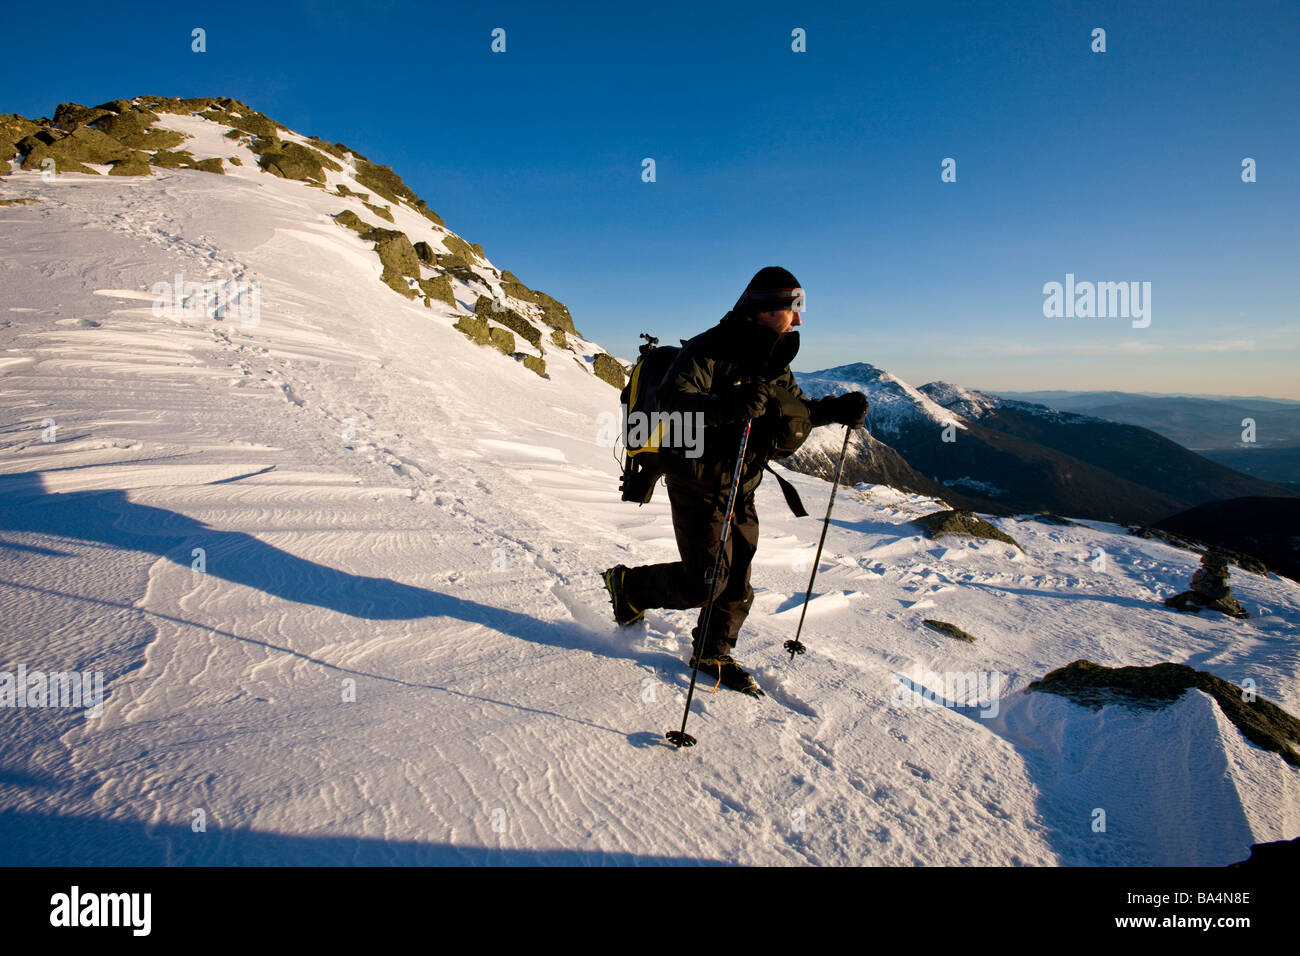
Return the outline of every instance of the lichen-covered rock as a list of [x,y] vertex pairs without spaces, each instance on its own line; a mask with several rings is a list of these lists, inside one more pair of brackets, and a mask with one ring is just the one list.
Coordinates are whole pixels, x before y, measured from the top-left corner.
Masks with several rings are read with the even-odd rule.
[[489,344],[489,327],[487,321],[473,316],[461,316],[453,327],[464,334],[472,340],[479,344]]
[[445,227],[444,221],[436,212],[429,208],[423,199],[418,199],[415,204],[416,210],[431,221],[441,227]]
[[0,114],[0,175],[8,174],[10,170],[9,160],[19,152],[18,142],[32,135],[39,127],[14,114]]
[[95,170],[75,160],[62,156],[53,155],[41,150],[33,150],[25,156],[21,168],[29,170],[46,170],[46,162],[52,162],[54,170],[59,173],[70,173],[97,174]]
[[498,310],[494,306],[496,301],[491,297],[482,294],[476,301],[475,310],[476,315],[489,318],[494,321],[507,327],[528,341],[535,347],[540,348],[541,336],[541,331],[516,312],[505,307]]
[[595,354],[592,365],[592,371],[598,377],[620,390],[624,387],[626,380],[626,370],[614,357],[604,352]]
[[121,99],[117,99],[106,103],[99,104],[93,108],[99,110],[104,110],[116,113],[120,113],[135,108],[133,102]]
[[242,160],[237,157],[231,156],[232,157],[227,157],[227,161],[232,165],[237,166],[242,166]]
[[[17,114],[0,114],[0,142],[9,145],[17,144],[21,140],[38,132],[40,128],[38,124]],[[11,151],[5,155],[12,155]]]
[[232,109],[224,109],[214,106],[203,111],[201,115],[205,118],[245,132],[257,137],[274,137],[281,127],[268,117],[235,101],[231,101]]
[[346,197],[355,197],[361,199],[363,202],[369,199],[370,194],[352,190],[346,185],[341,183],[336,186],[336,191],[338,195]]
[[448,254],[444,255],[435,254],[438,268],[442,269],[445,273],[458,279],[468,284],[476,283],[485,287],[487,286],[487,282],[471,268],[468,263],[456,256]]
[[331,154],[346,163],[348,155],[348,150],[341,144],[336,144],[322,139],[316,136],[307,137],[316,148]]
[[1157,710],[1182,698],[1189,688],[1195,687],[1214,699],[1225,716],[1255,745],[1278,754],[1291,766],[1300,766],[1300,720],[1269,701],[1207,671],[1198,671],[1187,665],[1168,662],[1145,666],[1107,667],[1082,659],[1049,673],[1025,686],[1025,693],[1045,692],[1059,695],[1094,710],[1110,705]]
[[52,144],[51,149],[63,149],[72,151],[70,157],[80,161],[102,164],[129,157],[130,150],[112,137],[98,130],[88,126],[82,126],[73,131],[70,135]]
[[470,244],[455,235],[449,234],[442,238],[442,243],[450,252],[454,256],[468,263],[472,262],[475,257],[474,251]]
[[382,281],[408,298],[415,298],[417,293],[407,280],[407,276],[418,280],[420,276],[419,262],[409,238],[402,232],[375,229],[362,238],[369,238],[377,235],[375,249],[383,266]]
[[394,216],[391,212],[389,207],[385,206],[379,206],[363,201],[363,205],[374,214],[391,223],[395,222]]
[[547,378],[545,360],[538,356],[534,356],[524,353],[516,353],[523,365],[542,377]]
[[558,328],[573,334],[577,334],[572,318],[567,308],[557,300],[545,293],[532,289],[524,284],[509,270],[503,270],[501,274],[504,291],[510,296],[537,304],[542,310],[544,323],[553,328]]
[[205,110],[217,104],[219,99],[211,97],[184,98],[147,96],[139,98],[140,104],[156,112],[164,112],[182,115],[187,115]]
[[88,126],[79,126],[70,133],[47,143],[44,136],[29,137],[23,142],[30,147],[23,164],[23,169],[41,169],[43,160],[50,158],[55,160],[57,171],[95,172],[81,164],[106,164],[129,157],[132,151],[108,135]]
[[566,334],[562,329],[552,329],[550,336],[550,341],[558,347],[567,349],[569,346],[567,341]]
[[136,152],[126,159],[114,161],[109,172],[109,176],[151,176],[152,172],[146,154]]
[[92,121],[89,125],[110,136],[120,140],[125,136],[143,132],[159,120],[159,116],[151,111],[134,108],[130,108],[118,113],[107,113]]
[[148,151],[170,150],[181,145],[189,137],[178,131],[160,128],[149,128],[139,132],[126,134],[119,138],[122,144],[130,148]]
[[1077,527],[1077,523],[1051,512],[1040,512],[1027,519],[1017,519],[1020,520],[1032,520],[1044,523],[1060,526]]
[[515,352],[515,341],[513,333],[504,328],[496,327],[491,327],[489,331],[490,344],[497,348],[505,354],[510,355]]
[[932,629],[945,634],[956,639],[971,643],[975,643],[975,638],[967,632],[950,623],[931,619],[924,619],[923,624]]
[[468,262],[462,258],[456,255],[448,253],[439,253],[435,251],[435,258],[437,266],[446,271],[451,271],[456,269],[473,271]]
[[363,236],[375,228],[362,220],[356,213],[351,210],[344,210],[333,217],[335,222],[355,231]]
[[422,240],[414,243],[414,249],[420,261],[426,265],[435,266],[437,263],[436,257],[431,246],[426,242]]
[[71,132],[100,118],[111,114],[108,110],[100,108],[93,108],[74,103],[62,103],[57,106],[52,123],[57,128]]
[[1001,541],[1013,545],[1023,552],[1023,548],[1012,537],[971,512],[958,510],[949,510],[932,513],[915,520],[926,529],[932,539],[950,535],[983,538]]
[[419,286],[427,297],[428,305],[433,301],[440,301],[454,308],[457,304],[450,279],[445,275],[419,281]]
[[259,151],[259,166],[266,171],[283,178],[300,181],[325,182],[325,169],[341,171],[342,167],[318,151],[294,142],[283,142],[277,141],[273,144],[261,139],[255,141],[255,148],[259,143],[268,148]]
[[166,169],[192,169],[211,173],[224,174],[223,161],[218,156],[197,161],[190,152],[185,150],[168,151],[163,149],[153,153],[149,161],[151,165]]
[[397,203],[404,200],[413,205],[418,201],[418,197],[409,189],[391,167],[378,165],[362,159],[357,158],[355,179],[359,183],[390,202]]
[[188,151],[182,150],[172,151],[160,150],[153,153],[150,159],[150,164],[159,168],[172,169],[178,169],[187,167],[194,162],[194,157]]
[[543,319],[548,326],[561,329],[569,333],[577,334],[571,315],[566,306],[546,293],[534,290],[537,304],[542,308]]
[[399,230],[385,228],[375,226],[362,233],[362,238],[374,242],[380,242],[389,239],[394,239],[398,237],[406,238],[404,233]]
[[35,132],[22,138],[16,145],[17,151],[25,155],[34,150],[43,150],[67,134],[49,129],[39,129]]

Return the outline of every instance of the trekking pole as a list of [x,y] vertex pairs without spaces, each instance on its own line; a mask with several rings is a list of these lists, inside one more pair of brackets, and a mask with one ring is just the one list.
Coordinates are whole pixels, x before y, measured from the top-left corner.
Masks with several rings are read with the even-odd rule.
[[827,511],[816,554],[808,587],[795,638],[784,643],[784,649],[790,652],[792,662],[796,654],[805,653],[806,648],[798,639],[801,631],[819,563],[840,478],[846,454],[848,443],[852,428],[846,426],[846,431],[834,478]]
[[753,419],[746,419],[735,466],[717,555],[711,574],[706,582],[711,594],[699,627],[699,646],[694,648],[695,665],[692,671],[681,728],[676,731],[669,731],[664,735],[677,748],[695,746],[696,739],[685,732],[704,643],[707,639],[709,621],[715,600],[714,587],[721,565],[733,515],[734,506],[739,488],[745,453]]

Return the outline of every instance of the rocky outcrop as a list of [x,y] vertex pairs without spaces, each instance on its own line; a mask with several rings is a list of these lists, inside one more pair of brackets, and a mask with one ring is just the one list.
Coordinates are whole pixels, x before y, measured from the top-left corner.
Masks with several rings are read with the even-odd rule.
[[490,319],[512,330],[540,350],[541,346],[541,331],[516,312],[506,307],[498,309],[494,308],[494,299],[488,296],[481,296],[476,300],[475,311],[476,315]]
[[391,288],[408,298],[414,299],[417,294],[406,278],[420,279],[420,267],[419,262],[409,238],[402,232],[393,230],[374,229],[362,236],[376,242],[375,249],[383,266],[381,280]]
[[515,357],[519,359],[525,367],[531,370],[541,377],[546,378],[546,367],[545,360],[538,356],[534,356],[524,353],[516,353]]
[[956,626],[950,623],[931,619],[924,619],[923,624],[928,627],[955,639],[970,643],[975,643],[975,638],[967,632]]
[[464,315],[460,317],[453,327],[478,344],[488,344],[489,338],[489,327],[487,321],[473,316]]
[[350,210],[344,210],[333,217],[335,222],[360,234],[365,234],[376,228],[366,223],[354,212]]
[[1079,660],[1028,684],[1024,691],[1053,693],[1095,710],[1107,705],[1120,704],[1136,708],[1159,709],[1181,698],[1189,688],[1195,687],[1214,698],[1223,712],[1251,742],[1264,749],[1278,754],[1289,764],[1300,767],[1300,720],[1274,704],[1206,671],[1198,671],[1184,664],[1162,663],[1148,666],[1106,667],[1087,660]]
[[1194,574],[1191,583],[1191,589],[1166,599],[1165,605],[1184,612],[1198,613],[1203,609],[1213,610],[1237,618],[1249,618],[1250,614],[1232,594],[1229,584],[1228,557],[1221,551],[1212,548],[1202,555],[1201,565]]
[[72,172],[95,173],[83,164],[106,164],[130,158],[132,151],[115,139],[87,125],[79,125],[71,132],[63,136],[54,131],[45,131],[27,138],[18,145],[20,149],[27,147],[22,169],[43,169],[45,160],[54,159],[56,172]]
[[592,370],[595,375],[613,386],[621,391],[626,382],[626,370],[614,357],[604,352],[595,354],[592,365]]
[[[19,156],[25,169],[94,174],[106,171],[113,176],[148,176],[158,169],[225,173],[225,162],[243,166],[236,157],[197,157],[181,146],[190,136],[158,125],[163,114],[194,116],[225,126],[224,139],[251,149],[262,172],[324,190],[331,173],[350,172],[351,182],[367,191],[336,183],[334,195],[358,199],[375,218],[396,224],[396,205],[404,204],[445,231],[443,220],[393,171],[344,146],[312,136],[304,138],[233,97],[142,97],[117,99],[93,107],[75,103],[58,104],[53,119],[32,120],[13,114],[0,114],[0,174],[9,173],[9,157]],[[546,294],[529,288],[508,272],[503,274],[487,263],[483,246],[446,233],[414,244],[404,232],[375,226],[350,209],[336,214],[334,221],[371,243],[380,260],[382,281],[407,299],[422,298],[428,307],[436,301],[458,311],[453,279],[469,285],[479,296],[479,316],[461,316],[454,327],[474,340],[513,356],[537,375],[547,377],[545,359],[516,351],[516,336],[527,341],[534,350],[543,351],[542,337],[549,325],[553,345],[572,349],[565,333],[577,334],[566,306]],[[627,374],[614,357],[600,354],[588,369],[620,389]],[[519,299],[498,311],[490,307],[493,294]],[[441,272],[424,279],[421,269]],[[506,288],[498,292],[498,278]]]
[[437,262],[436,256],[430,244],[425,241],[418,241],[414,243],[414,248],[418,258],[424,264],[431,266],[436,266]]
[[325,183],[325,170],[341,171],[342,167],[316,150],[298,143],[259,139],[254,141],[255,151],[259,152],[259,166],[266,171],[283,178],[308,182]]
[[450,280],[447,276],[443,275],[428,279],[421,279],[418,284],[426,297],[426,305],[431,306],[433,301],[439,301],[456,309],[457,304]]
[[148,162],[146,154],[136,152],[127,158],[114,162],[109,172],[109,176],[152,176],[152,170]]
[[538,305],[542,314],[544,322],[549,326],[573,334],[577,333],[567,307],[547,294],[530,288],[524,284],[509,270],[504,270],[501,274],[503,291],[509,296]]
[[1001,541],[1013,545],[1023,552],[1023,548],[1012,537],[973,513],[959,510],[949,510],[933,513],[914,520],[928,531],[929,536],[936,539],[948,535],[982,538]]

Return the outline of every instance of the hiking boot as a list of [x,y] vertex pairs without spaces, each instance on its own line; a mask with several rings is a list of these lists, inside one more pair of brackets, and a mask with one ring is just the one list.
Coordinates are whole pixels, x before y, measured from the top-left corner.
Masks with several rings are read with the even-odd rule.
[[[746,671],[729,655],[717,655],[698,658],[699,673],[703,675],[707,674],[710,679],[716,679],[715,692],[718,685],[755,697],[761,697],[765,694],[753,677]],[[693,655],[689,662],[689,667],[696,668],[697,658]]]
[[602,579],[606,588],[609,592],[616,622],[620,626],[627,626],[642,620],[644,616],[644,611],[637,608],[627,601],[625,589],[626,576],[629,569],[623,565],[618,565],[603,572]]

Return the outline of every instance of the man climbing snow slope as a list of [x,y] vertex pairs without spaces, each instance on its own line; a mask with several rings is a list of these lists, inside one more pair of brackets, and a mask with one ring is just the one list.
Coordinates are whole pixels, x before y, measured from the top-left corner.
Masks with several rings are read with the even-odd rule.
[[[754,598],[749,575],[760,532],[753,498],[769,460],[792,454],[813,427],[835,423],[855,428],[863,426],[869,401],[860,391],[810,401],[797,384],[788,366],[797,354],[804,292],[793,275],[781,267],[764,267],[754,276],[734,306],[716,325],[687,342],[666,374],[658,394],[663,412],[701,413],[704,429],[701,456],[664,455],[664,470],[680,561],[627,568],[621,564],[602,573],[619,625],[629,625],[641,620],[646,608],[704,608],[693,632],[693,655],[689,663],[728,688],[761,697],[756,681],[731,655]],[[713,585],[714,604],[710,613],[708,578],[716,562],[735,465],[746,419],[753,420],[720,573]],[[707,616],[709,634],[701,634]]]

